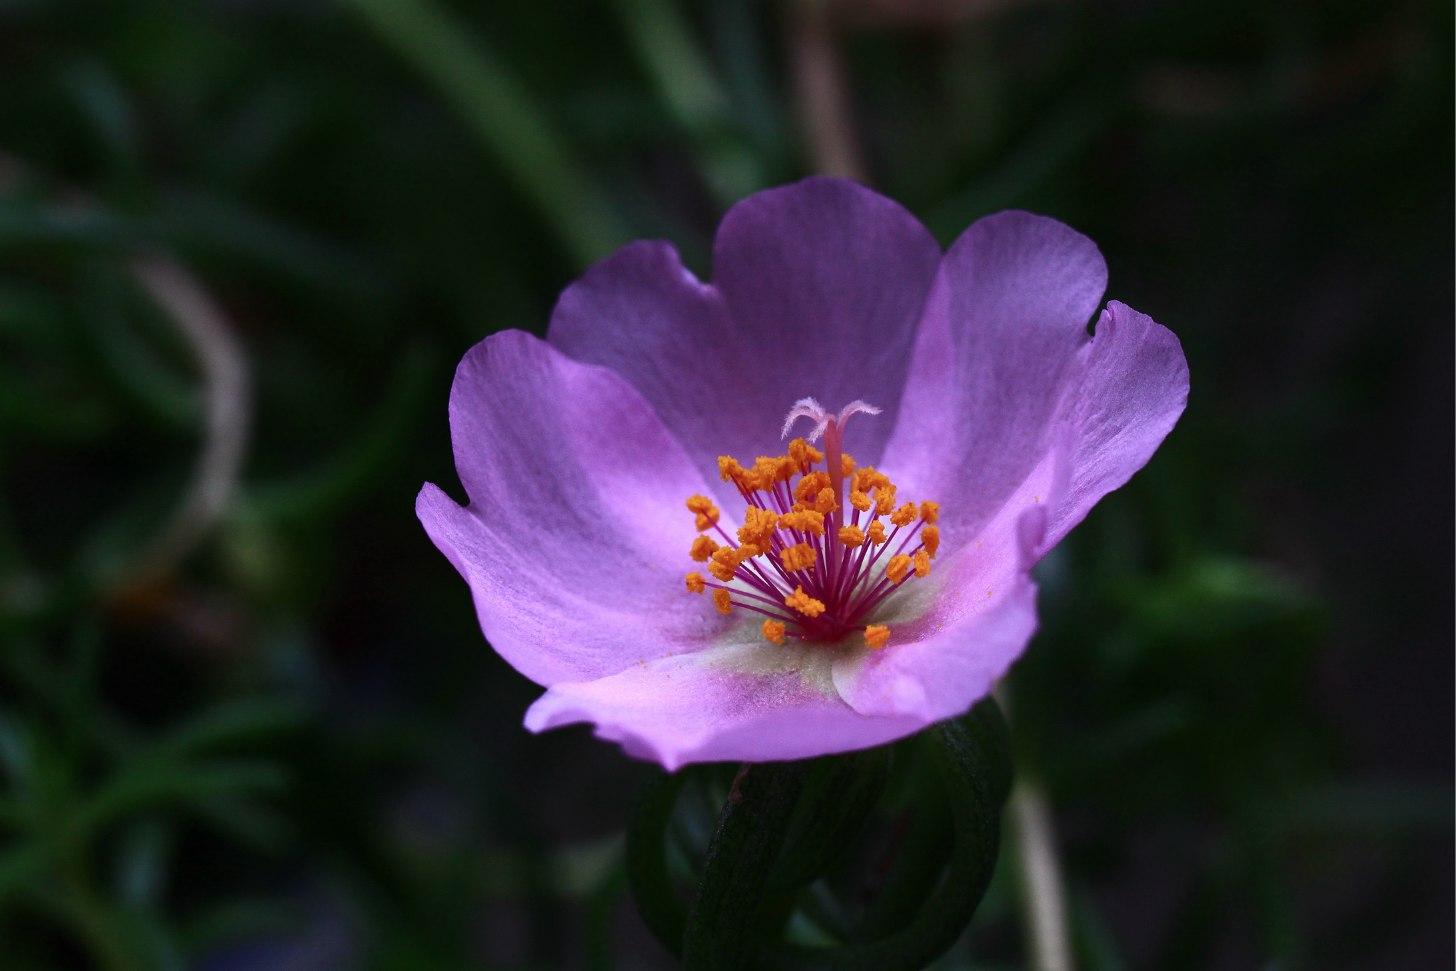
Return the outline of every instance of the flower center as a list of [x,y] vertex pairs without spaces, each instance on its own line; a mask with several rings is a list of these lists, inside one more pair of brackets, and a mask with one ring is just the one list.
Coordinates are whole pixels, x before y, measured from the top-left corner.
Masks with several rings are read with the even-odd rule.
[[[692,571],[685,576],[688,591],[701,594],[711,589],[716,610],[726,615],[737,607],[763,615],[762,636],[778,645],[790,637],[805,641],[832,641],[859,627],[869,648],[883,648],[891,639],[886,625],[867,623],[878,606],[913,577],[927,576],[940,543],[937,502],[897,502],[897,488],[888,476],[872,467],[861,467],[842,449],[844,425],[856,413],[876,414],[880,410],[857,400],[834,415],[810,398],[797,402],[784,424],[784,437],[801,417],[816,422],[808,438],[793,438],[783,456],[759,456],[750,468],[728,455],[718,458],[720,476],[737,487],[747,507],[735,539],[719,525],[720,511],[707,496],[693,495],[686,501],[699,533],[688,552],[714,579]],[[823,452],[810,444],[823,436]]]

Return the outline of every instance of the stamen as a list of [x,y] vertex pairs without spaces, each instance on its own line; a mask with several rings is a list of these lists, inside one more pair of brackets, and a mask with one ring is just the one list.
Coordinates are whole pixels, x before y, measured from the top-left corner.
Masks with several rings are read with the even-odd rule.
[[940,532],[938,527],[933,525],[926,525],[921,531],[920,535],[922,544],[925,550],[931,558],[935,557],[939,547],[940,541]]
[[694,561],[702,563],[707,561],[720,546],[709,537],[700,534],[693,541],[689,554]]
[[824,613],[826,607],[823,602],[807,595],[801,584],[795,591],[784,599],[785,605],[811,618],[815,618]]
[[909,556],[901,554],[892,557],[886,568],[886,575],[891,583],[897,584],[904,580],[910,569],[911,561]]
[[[687,591],[701,594],[711,587],[715,609],[727,615],[737,608],[763,616],[761,631],[768,642],[781,645],[789,636],[806,641],[836,641],[857,628],[871,650],[888,645],[890,631],[886,625],[866,623],[881,603],[912,577],[926,577],[941,543],[938,503],[897,502],[897,488],[887,475],[870,466],[860,467],[843,449],[845,424],[854,414],[879,414],[879,409],[858,400],[831,414],[811,397],[796,402],[783,424],[784,438],[800,418],[815,423],[807,437],[790,440],[783,456],[757,456],[750,468],[727,455],[718,457],[719,476],[736,487],[746,503],[735,537],[720,522],[721,512],[709,497],[694,494],[685,502],[699,533],[690,544],[689,556],[717,581],[693,571],[684,577]],[[809,443],[823,438],[822,450]]]
[[779,555],[780,562],[786,571],[795,572],[812,569],[817,557],[815,549],[806,543],[799,543],[782,550]]

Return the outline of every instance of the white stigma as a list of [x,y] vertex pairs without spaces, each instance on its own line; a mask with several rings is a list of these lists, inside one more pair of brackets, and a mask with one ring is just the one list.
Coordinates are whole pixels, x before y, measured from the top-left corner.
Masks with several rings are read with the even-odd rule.
[[807,436],[809,442],[815,442],[823,435],[831,422],[835,423],[842,429],[852,415],[861,413],[871,415],[881,414],[880,408],[858,399],[844,406],[837,415],[829,412],[813,397],[806,397],[797,401],[787,414],[781,433],[781,438],[787,438],[791,430],[799,419],[806,418],[815,423]]

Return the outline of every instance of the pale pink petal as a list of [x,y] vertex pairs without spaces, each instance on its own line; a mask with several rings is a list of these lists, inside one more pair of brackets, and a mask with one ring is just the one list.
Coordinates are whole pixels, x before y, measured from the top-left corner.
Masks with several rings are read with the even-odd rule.
[[[634,243],[596,266],[563,294],[551,318],[549,341],[576,359],[608,366],[622,374],[644,395],[699,468],[713,472],[718,454],[731,454],[746,461],[781,450],[780,423],[796,400],[811,395],[832,410],[857,399],[888,408],[899,402],[914,333],[939,257],[939,246],[915,218],[894,202],[848,180],[816,178],[746,197],[725,215],[714,246],[714,286],[701,283],[682,266],[674,249],[666,243]],[[877,461],[894,419],[888,417],[856,421],[845,446],[864,462]]]
[[1006,212],[977,221],[954,243],[942,262],[917,338],[915,355],[883,464],[904,491],[940,501],[944,543],[949,550],[974,538],[1048,452],[1062,395],[1078,374],[1077,353],[1087,340],[1086,326],[1097,309],[1106,283],[1106,266],[1092,241],[1055,220],[1022,212]]
[[691,762],[792,760],[869,747],[903,737],[928,724],[916,715],[866,716],[847,705],[835,692],[830,673],[830,652],[821,647],[776,646],[753,640],[749,631],[743,637],[703,652],[659,658],[595,681],[555,684],[527,711],[526,726],[534,732],[579,722],[592,723],[599,737],[620,743],[633,756],[658,762],[670,770]]
[[1094,336],[1081,352],[1080,380],[1066,398],[1057,422],[1073,446],[1066,493],[1051,516],[1045,547],[1051,547],[1070,531],[1104,495],[1122,486],[1146,463],[1176,423],[1185,408],[1189,390],[1189,370],[1177,336],[1148,317],[1117,301],[1110,301],[1097,323]]
[[471,350],[460,364],[450,398],[450,421],[457,469],[471,503],[464,509],[428,483],[420,494],[416,510],[427,532],[469,583],[482,628],[494,648],[519,671],[541,684],[598,677],[665,654],[698,649],[723,625],[704,600],[687,594],[683,583],[688,547],[696,533],[683,500],[706,489],[704,480],[640,396],[614,372],[572,361],[544,342],[518,331],[494,334]]
[[836,661],[833,680],[841,696],[855,709],[867,715],[909,714],[931,722],[959,715],[989,693],[1026,646],[1036,628],[1035,586],[1028,573],[1044,543],[1049,508],[1055,507],[1065,486],[1064,452],[1059,449],[1045,457],[974,540],[936,559],[930,577],[909,580],[874,620],[891,626],[890,644],[878,650],[858,649]]

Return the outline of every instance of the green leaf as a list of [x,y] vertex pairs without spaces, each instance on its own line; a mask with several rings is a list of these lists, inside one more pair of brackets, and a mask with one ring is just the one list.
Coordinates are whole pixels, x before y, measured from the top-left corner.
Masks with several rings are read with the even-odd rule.
[[627,238],[598,189],[557,130],[548,123],[549,112],[536,102],[502,61],[444,6],[427,0],[348,0],[373,30],[431,80],[442,95],[454,105],[484,149],[493,155],[516,185],[533,203],[579,262],[594,262]]
[[782,967],[887,971],[920,969],[950,948],[968,925],[989,884],[998,856],[1001,812],[1011,785],[1010,743],[1006,725],[994,700],[987,698],[960,720],[945,722],[926,733],[945,787],[945,795],[954,826],[954,838],[943,877],[910,923],[900,931],[877,940],[824,949],[804,947],[782,947],[774,957]]
[[743,767],[722,810],[683,939],[684,968],[707,971],[740,968],[755,964],[763,929],[764,893],[770,882],[773,865],[787,836],[788,826],[806,783],[810,763],[762,763]]

